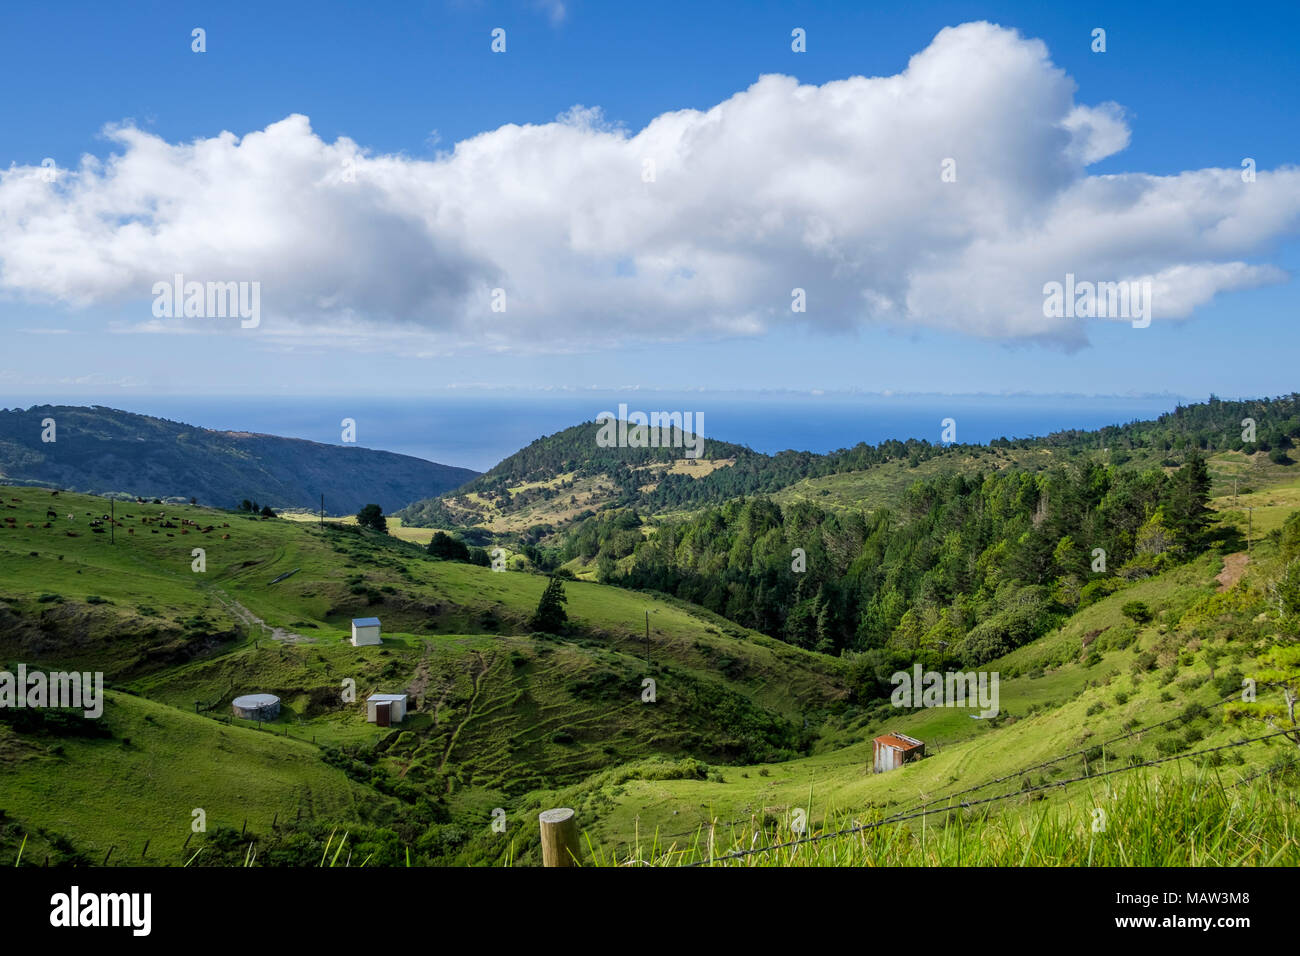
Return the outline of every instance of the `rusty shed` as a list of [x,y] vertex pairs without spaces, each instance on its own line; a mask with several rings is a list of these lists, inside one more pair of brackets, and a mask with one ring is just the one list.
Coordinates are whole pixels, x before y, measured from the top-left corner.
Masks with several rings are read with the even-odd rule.
[[924,742],[904,734],[890,733],[875,738],[873,742],[873,770],[878,773],[896,769],[907,763],[924,756]]

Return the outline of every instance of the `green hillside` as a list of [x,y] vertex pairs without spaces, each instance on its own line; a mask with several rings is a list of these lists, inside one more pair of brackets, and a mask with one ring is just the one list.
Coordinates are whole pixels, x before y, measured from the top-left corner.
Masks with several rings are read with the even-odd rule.
[[[417,502],[400,513],[408,525],[445,528],[481,528],[534,541],[604,508],[634,508],[647,515],[679,516],[744,496],[768,495],[784,504],[806,499],[830,508],[895,507],[913,481],[941,474],[1011,469],[1037,471],[1084,459],[1105,466],[1144,468],[1178,465],[1192,449],[1227,459],[1231,454],[1251,466],[1291,464],[1289,451],[1300,436],[1300,394],[1269,398],[1226,402],[1214,396],[1150,420],[1121,423],[1092,431],[1064,430],[1041,436],[1004,437],[984,445],[941,445],[915,439],[858,445],[824,454],[790,450],[768,455],[723,442],[707,441],[701,458],[692,463],[679,448],[602,448],[596,443],[597,426],[590,422],[539,439],[462,488]],[[1232,468],[1221,475],[1230,482]]]
[[[658,756],[724,762],[789,758],[811,748],[823,713],[846,695],[840,662],[755,634],[689,606],[594,584],[568,584],[569,627],[562,636],[531,634],[526,625],[547,579],[432,559],[415,545],[346,525],[314,525],[230,514],[192,506],[120,509],[114,535],[92,533],[85,523],[103,513],[103,499],[31,489],[7,489],[0,545],[0,659],[33,667],[102,670],[115,692],[106,709],[110,740],[64,742],[45,728],[12,728],[3,751],[19,761],[61,745],[66,766],[42,776],[41,799],[16,799],[28,778],[6,774],[0,804],[25,823],[62,835],[86,853],[143,832],[136,813],[165,814],[149,804],[150,787],[109,817],[79,796],[86,781],[103,781],[116,748],[129,747],[159,773],[175,771],[178,784],[191,775],[178,755],[212,747],[203,737],[242,742],[216,772],[246,798],[249,818],[264,824],[312,801],[310,820],[348,825],[350,803],[313,795],[330,780],[346,794],[338,767],[367,792],[418,809],[462,833],[533,788],[562,784],[631,760]],[[262,730],[226,724],[232,697],[249,692],[273,692],[283,700],[282,716]],[[410,693],[413,712],[399,728],[387,732],[365,722],[363,699],[374,691]],[[384,621],[384,645],[354,649],[347,640],[351,617],[373,615]],[[660,688],[657,703],[642,703],[648,611],[652,672]],[[258,769],[267,747],[290,763],[279,777]],[[260,789],[240,789],[233,781],[252,775],[265,781]],[[288,770],[305,759],[319,779],[297,784],[307,770]],[[206,571],[193,570],[195,547],[205,549]],[[344,679],[355,681],[355,700],[343,700]],[[145,708],[165,723],[158,725],[135,712]],[[46,518],[53,504],[65,517]],[[176,799],[165,787],[157,799]]]
[[[1300,476],[1263,449],[1135,453],[1127,465],[1018,448],[944,453],[978,468],[939,469],[935,459],[816,478],[839,489],[781,501],[756,496],[648,523],[630,509],[610,509],[576,524],[567,539],[612,584],[541,575],[557,552],[526,543],[497,572],[468,560],[440,560],[414,542],[340,522],[293,521],[181,504],[116,503],[114,525],[104,497],[7,486],[0,511],[0,667],[102,671],[109,690],[102,720],[63,711],[0,708],[0,861],[111,864],[270,865],[537,864],[537,812],[564,805],[577,810],[587,862],[602,864],[1187,864],[1300,863],[1300,819],[1285,789],[1294,785],[1300,735],[1285,702],[1300,693]],[[979,718],[978,708],[895,706],[890,674],[913,667],[998,674],[998,714]],[[888,773],[872,773],[873,737],[902,732],[925,742],[925,758]],[[366,722],[364,700],[374,692],[409,694],[407,719],[387,729]],[[280,716],[261,725],[232,717],[232,698],[257,691],[281,698]],[[567,622],[541,625],[533,616],[550,581],[561,581]],[[383,645],[352,647],[350,619],[381,618]],[[914,477],[902,490],[864,485],[899,468]],[[1106,540],[1111,564],[1091,569],[1087,548]],[[807,547],[807,569],[791,569],[790,548]],[[899,493],[896,510],[873,506],[875,496]],[[1256,681],[1257,700],[1241,699],[1245,679]],[[206,831],[191,829],[195,809],[206,814]]]
[[205,504],[234,509],[245,497],[278,510],[293,507],[317,510],[323,494],[330,514],[349,514],[374,501],[390,512],[429,495],[447,491],[475,477],[477,472],[387,452],[241,432],[217,431],[99,406],[87,407],[45,405],[0,411],[0,477],[12,483],[38,485],[99,494],[115,493],[152,498],[196,499]]

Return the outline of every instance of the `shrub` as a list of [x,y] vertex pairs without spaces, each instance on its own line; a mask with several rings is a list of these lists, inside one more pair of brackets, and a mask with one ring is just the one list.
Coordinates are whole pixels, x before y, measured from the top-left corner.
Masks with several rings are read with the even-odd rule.
[[1156,741],[1155,748],[1158,755],[1163,756],[1171,756],[1187,749],[1187,743],[1182,739],[1175,736],[1166,736]]
[[1122,605],[1120,612],[1140,625],[1148,622],[1153,619],[1153,614],[1147,603],[1140,601],[1130,601]]

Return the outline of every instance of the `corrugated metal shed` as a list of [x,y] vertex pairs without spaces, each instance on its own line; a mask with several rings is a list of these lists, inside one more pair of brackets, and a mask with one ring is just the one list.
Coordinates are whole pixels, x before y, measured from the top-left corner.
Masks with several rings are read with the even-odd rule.
[[924,742],[904,734],[888,733],[875,738],[873,742],[873,769],[878,773],[896,769],[907,763],[924,756]]

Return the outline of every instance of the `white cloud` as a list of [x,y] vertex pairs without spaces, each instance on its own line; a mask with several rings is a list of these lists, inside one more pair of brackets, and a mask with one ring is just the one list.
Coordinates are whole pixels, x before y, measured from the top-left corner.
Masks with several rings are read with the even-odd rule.
[[[145,330],[151,285],[180,271],[189,279],[262,282],[262,334],[367,335],[381,345],[394,327],[429,341],[501,351],[616,346],[632,341],[751,334],[796,321],[831,330],[873,322],[1078,346],[1087,340],[1084,322],[1044,318],[1042,285],[1071,273],[1091,281],[1152,278],[1156,321],[1185,317],[1219,293],[1284,279],[1279,270],[1246,262],[1300,226],[1300,169],[1284,166],[1243,184],[1239,169],[1203,169],[1172,175],[1089,175],[1087,166],[1126,148],[1130,135],[1122,106],[1076,104],[1074,82],[1051,62],[1044,44],[988,23],[945,29],[897,75],[802,85],[789,76],[769,75],[707,111],[668,111],[635,134],[607,121],[599,108],[574,107],[552,124],[503,126],[461,142],[432,160],[369,153],[347,138],[324,143],[298,114],[256,132],[171,144],[129,125],[108,130],[117,150],[105,160],[89,157],[48,185],[37,166],[0,171],[0,292],[80,306],[139,300]],[[789,311],[794,287],[807,290],[807,314]],[[505,288],[507,312],[491,311],[491,289]],[[941,163],[956,160],[957,182],[941,182]],[[647,159],[653,161],[654,182],[642,181]]]

